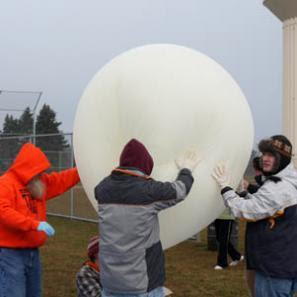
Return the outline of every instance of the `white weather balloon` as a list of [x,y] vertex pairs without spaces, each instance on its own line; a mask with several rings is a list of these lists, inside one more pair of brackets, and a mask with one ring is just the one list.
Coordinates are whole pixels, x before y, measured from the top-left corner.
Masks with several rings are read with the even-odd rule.
[[93,206],[98,208],[93,194],[95,186],[117,166],[120,153],[123,147],[133,137],[143,142],[153,156],[155,164],[152,175],[155,179],[164,181],[176,179],[177,171],[174,160],[189,147],[198,148],[202,161],[194,173],[195,182],[189,196],[181,204],[160,213],[161,240],[165,249],[184,240],[206,226],[220,214],[224,208],[218,187],[211,176],[214,166],[221,161],[227,161],[234,178],[233,185],[237,185],[243,174],[252,148],[253,138],[253,124],[250,109],[240,88],[228,73],[217,63],[205,55],[186,47],[164,44],[157,44],[136,48],[119,55],[101,69],[90,82],[83,94],[78,106],[74,127],[74,152],[82,183]]

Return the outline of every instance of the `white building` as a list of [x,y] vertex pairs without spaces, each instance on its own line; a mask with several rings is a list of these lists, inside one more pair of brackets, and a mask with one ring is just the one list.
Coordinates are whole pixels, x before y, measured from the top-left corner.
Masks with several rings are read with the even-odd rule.
[[297,0],[265,0],[263,4],[277,17],[283,22],[283,99],[282,122],[282,126],[283,134],[287,136],[291,141],[293,145],[294,161],[296,168],[297,166]]

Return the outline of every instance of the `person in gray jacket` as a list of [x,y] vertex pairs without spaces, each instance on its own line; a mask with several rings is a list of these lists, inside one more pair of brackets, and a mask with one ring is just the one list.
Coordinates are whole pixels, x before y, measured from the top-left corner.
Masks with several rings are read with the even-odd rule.
[[292,150],[292,146],[289,140],[283,135],[275,135],[268,139],[262,140],[259,144],[259,149],[262,154],[261,159],[264,178],[262,186],[253,194],[247,194],[247,199],[239,197],[236,193],[230,186],[230,175],[224,165],[219,165],[215,170],[213,176],[221,188],[221,192],[225,205],[229,207],[234,215],[238,217],[247,219],[253,222],[249,224],[249,228],[247,231],[247,250],[249,257],[249,262],[256,272],[255,276],[254,297],[291,297],[297,289],[297,194],[297,173],[291,162]]
[[125,146],[120,157],[120,166],[113,170],[111,174],[100,182],[95,189],[95,196],[99,204],[99,218],[100,250],[99,255],[101,271],[102,297],[135,297],[164,297],[163,287],[165,279],[165,272],[164,255],[159,236],[159,229],[158,212],[174,205],[184,200],[191,188],[193,181],[192,172],[199,162],[197,155],[194,151],[190,151],[175,162],[180,170],[175,182],[161,182],[153,180],[150,176],[154,164],[151,156],[143,144],[135,139],[131,139]]

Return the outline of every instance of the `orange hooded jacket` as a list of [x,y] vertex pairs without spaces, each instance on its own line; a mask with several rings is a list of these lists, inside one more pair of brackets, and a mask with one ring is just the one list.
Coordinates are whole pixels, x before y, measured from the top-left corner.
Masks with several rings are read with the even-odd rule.
[[[14,162],[5,174],[0,177],[0,247],[17,248],[33,248],[38,247],[45,243],[47,237],[45,233],[36,229],[41,221],[46,221],[46,201],[63,193],[79,182],[79,176],[76,168],[69,169],[61,172],[55,172],[48,174],[43,172],[49,168],[50,164],[44,153],[38,148],[32,144],[26,143],[21,149]],[[41,173],[42,180],[46,186],[45,195],[40,199],[33,199],[26,187],[26,186],[31,179]]]

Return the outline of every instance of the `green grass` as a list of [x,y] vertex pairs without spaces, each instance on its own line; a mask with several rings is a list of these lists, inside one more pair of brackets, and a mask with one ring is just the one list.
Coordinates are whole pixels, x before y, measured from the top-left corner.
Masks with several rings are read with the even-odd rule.
[[[248,297],[247,291],[244,279],[244,263],[241,263],[236,267],[229,268],[223,271],[214,271],[213,268],[216,262],[216,252],[207,251],[206,243],[207,241],[206,229],[201,232],[202,243],[198,243],[194,241],[186,241],[166,251],[166,269],[167,277],[166,286],[174,292],[173,297]],[[56,235],[48,240],[47,244],[41,248],[43,267],[43,297],[55,297],[59,296],[68,297],[72,297],[76,296],[75,275],[82,263],[86,258],[86,246],[90,237],[98,233],[98,229],[97,224],[71,220],[53,217],[49,217],[49,222],[56,228]],[[243,242],[244,224],[240,224],[240,250],[242,251]]]
[[[86,195],[84,190],[81,186],[77,186],[73,188],[73,205],[72,203],[73,211],[73,216],[88,219],[92,219],[96,220],[98,218],[97,214]],[[47,202],[47,211],[51,213],[69,216],[71,215],[71,192],[69,191],[58,197]]]

